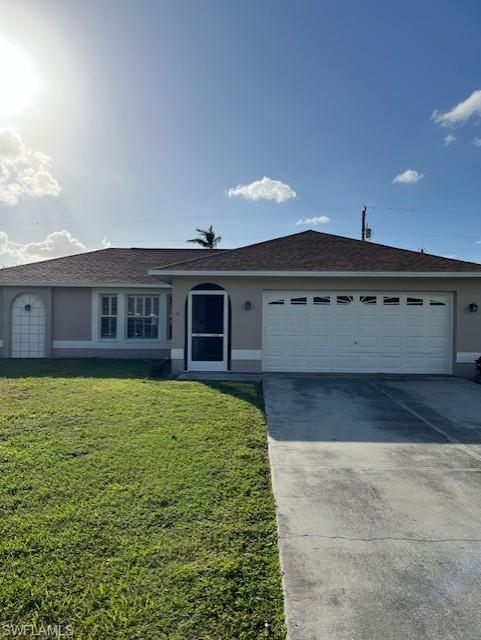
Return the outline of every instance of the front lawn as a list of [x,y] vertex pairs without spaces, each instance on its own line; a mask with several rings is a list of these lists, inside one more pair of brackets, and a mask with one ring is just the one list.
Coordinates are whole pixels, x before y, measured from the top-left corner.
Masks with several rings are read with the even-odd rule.
[[73,625],[73,638],[90,639],[200,640],[284,638],[282,594],[276,542],[275,515],[268,470],[265,425],[259,387],[248,384],[208,384],[147,379],[145,363],[123,363],[40,361],[0,361],[0,558],[0,637],[6,634],[5,623]]

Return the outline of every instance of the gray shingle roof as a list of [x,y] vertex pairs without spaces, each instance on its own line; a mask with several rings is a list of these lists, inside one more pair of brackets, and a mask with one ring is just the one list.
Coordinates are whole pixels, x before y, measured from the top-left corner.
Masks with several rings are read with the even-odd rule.
[[0,285],[13,283],[71,285],[154,285],[162,282],[162,276],[147,274],[151,268],[167,274],[176,271],[192,273],[199,271],[225,272],[299,271],[394,272],[457,272],[461,275],[468,272],[481,272],[481,264],[461,261],[313,231],[312,230],[231,250],[111,248],[7,268],[0,270]]
[[72,284],[90,284],[94,285],[117,284],[150,285],[159,283],[161,278],[148,275],[148,270],[156,265],[168,264],[176,261],[194,258],[204,254],[210,250],[196,249],[160,249],[110,248],[101,250],[12,267],[0,269],[0,285],[19,282],[31,283]]
[[175,271],[300,271],[392,272],[481,272],[481,264],[462,261],[378,244],[314,231],[307,231],[215,254],[204,254],[194,259],[179,261],[163,267],[153,267],[166,272]]

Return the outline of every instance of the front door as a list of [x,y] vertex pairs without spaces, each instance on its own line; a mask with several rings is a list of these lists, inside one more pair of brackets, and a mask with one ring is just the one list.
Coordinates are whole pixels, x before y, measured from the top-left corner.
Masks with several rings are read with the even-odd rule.
[[188,369],[194,371],[227,371],[227,348],[228,338],[227,334],[228,300],[226,292],[222,291],[202,291],[190,291],[188,309]]

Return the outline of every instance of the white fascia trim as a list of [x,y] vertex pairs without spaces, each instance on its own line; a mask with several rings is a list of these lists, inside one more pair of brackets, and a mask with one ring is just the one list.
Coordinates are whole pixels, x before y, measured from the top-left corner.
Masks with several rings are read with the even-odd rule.
[[184,349],[182,348],[171,348],[171,358],[172,360],[177,359],[184,359]]
[[53,348],[62,349],[104,349],[115,350],[119,349],[128,350],[139,350],[143,349],[148,350],[165,350],[170,348],[170,344],[166,342],[153,341],[155,342],[125,341],[93,340],[89,341],[71,340],[53,340]]
[[0,278],[0,286],[29,287],[46,287],[85,288],[112,288],[145,289],[170,289],[173,287],[169,284],[160,282],[157,284],[142,284],[136,283],[130,284],[120,283],[94,283],[90,282],[82,283],[71,283],[67,282],[63,283],[55,282],[43,282],[27,281],[9,282],[3,283]]
[[456,361],[457,363],[474,364],[474,362],[477,358],[481,356],[481,353],[477,352],[457,352],[456,357]]
[[328,277],[345,278],[349,277],[356,278],[407,278],[481,278],[481,272],[393,272],[385,271],[381,272],[369,271],[261,271],[239,271],[189,270],[167,271],[153,269],[148,271],[148,275],[169,276],[188,276],[195,277],[199,276],[254,277]]
[[231,354],[232,360],[245,360],[262,361],[262,350],[237,349],[233,349]]

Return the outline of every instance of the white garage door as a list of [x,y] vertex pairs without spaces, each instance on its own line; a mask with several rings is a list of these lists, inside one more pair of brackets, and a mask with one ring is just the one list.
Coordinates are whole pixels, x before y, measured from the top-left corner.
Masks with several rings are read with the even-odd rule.
[[452,302],[450,294],[427,293],[323,291],[270,291],[264,293],[263,316],[263,371],[402,373],[429,373],[450,374],[452,366]]

